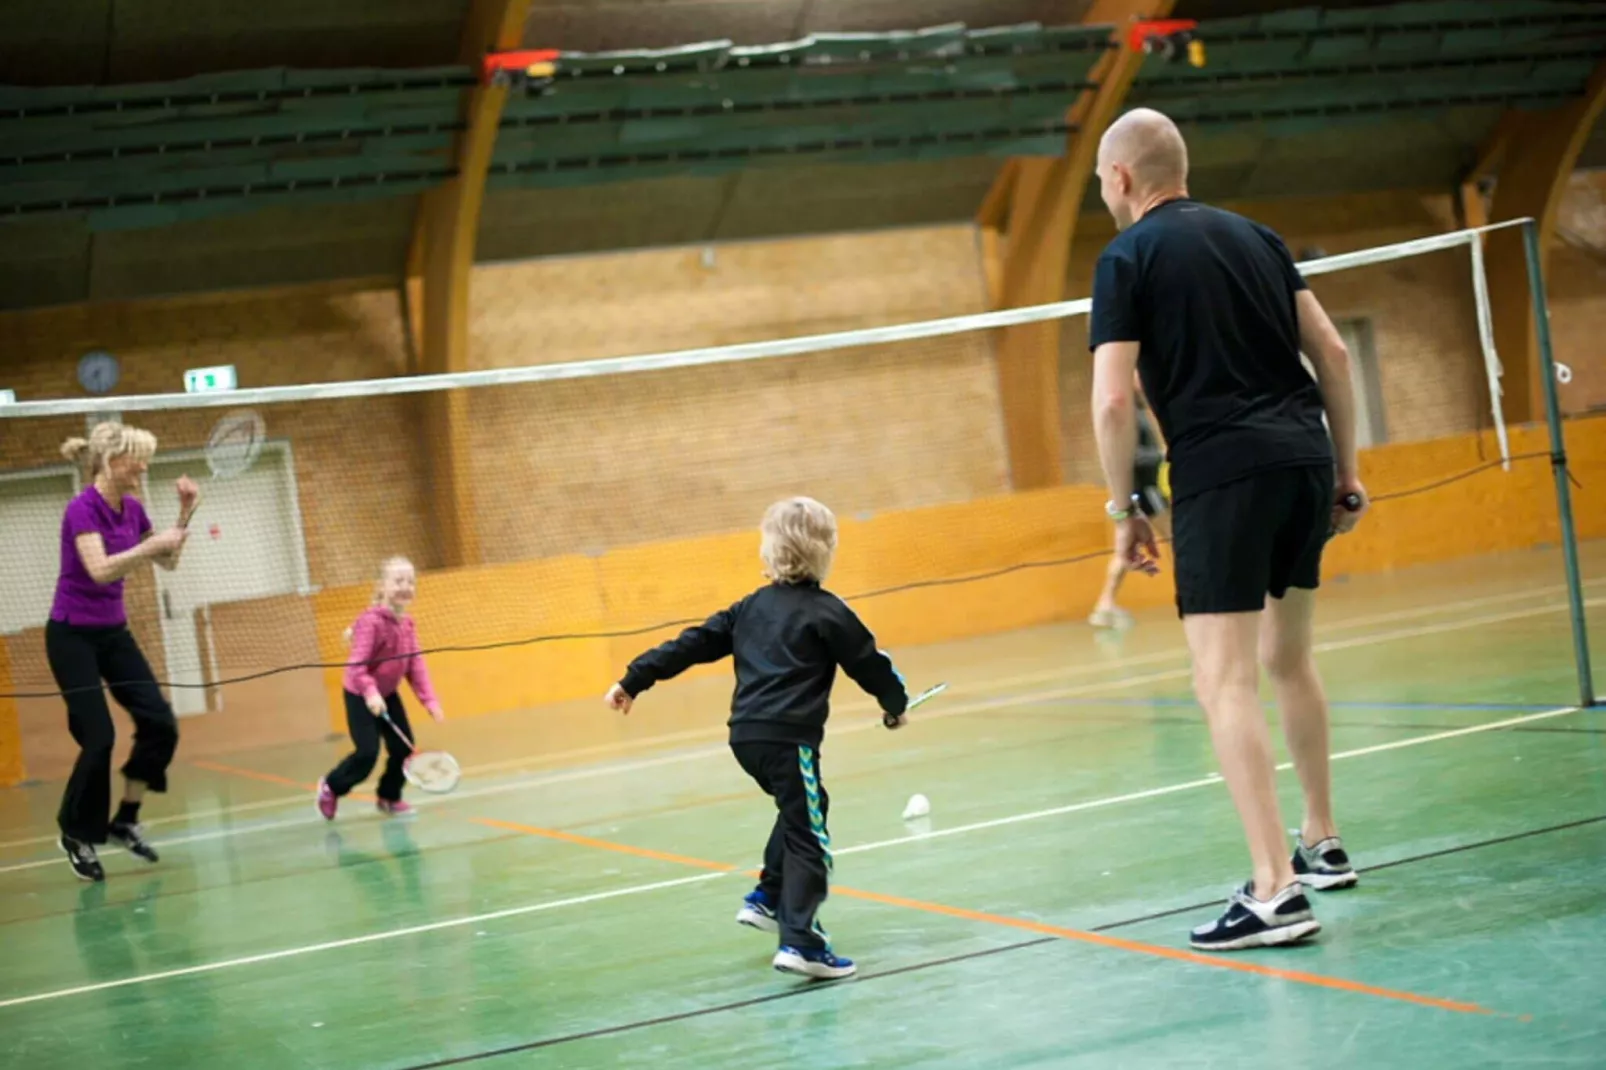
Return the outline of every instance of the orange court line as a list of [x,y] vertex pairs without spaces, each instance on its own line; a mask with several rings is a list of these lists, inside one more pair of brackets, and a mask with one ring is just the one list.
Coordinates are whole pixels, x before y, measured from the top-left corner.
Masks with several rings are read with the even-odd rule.
[[1232,959],[1032,921],[850,888],[833,887],[833,894],[942,915],[990,923],[1126,951],[1230,970],[1468,1014],[1493,1015],[1497,1013],[1473,1003],[1449,1000],[1312,973],[1272,967],[1241,959]]
[[469,819],[475,823],[490,827],[513,831],[593,848],[721,872],[736,872],[742,867],[622,844],[552,829],[487,818],[476,817]]
[[[1314,986],[1466,1014],[1495,1015],[1493,1011],[1474,1003],[1445,999],[1318,974],[1268,966],[1246,960],[1221,957],[1011,917],[833,885],[833,894],[909,909],[1029,931],[1118,950]],[[677,863],[707,870],[737,873],[742,867],[669,853],[538,827],[486,818],[473,818],[474,823],[628,855]]]
[[273,774],[201,760],[192,760],[188,764],[202,769],[305,790],[316,790],[316,786],[310,786],[293,779]]
[[[189,765],[206,770],[314,792],[318,790],[317,785],[304,783],[274,774],[217,763],[199,759],[188,762]],[[363,801],[377,801],[377,796],[354,792],[345,797]]]
[[[1134,953],[1255,975],[1466,1014],[1491,1015],[1498,1013],[1473,1003],[1445,999],[1318,974],[1267,966],[1259,963],[1137,941],[1023,919],[840,886],[831,887],[834,894],[897,907],[1017,929]],[[483,817],[473,817],[468,820],[479,825],[616,853],[719,872],[740,872],[744,867],[610,841],[549,828]],[[204,769],[309,790],[316,787],[272,774],[197,759],[188,764]]]

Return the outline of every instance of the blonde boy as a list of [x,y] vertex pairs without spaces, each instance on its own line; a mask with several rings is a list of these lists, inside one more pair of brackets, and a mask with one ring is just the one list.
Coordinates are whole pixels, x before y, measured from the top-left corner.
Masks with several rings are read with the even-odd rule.
[[604,699],[610,707],[627,714],[639,693],[696,665],[733,656],[736,678],[729,722],[731,747],[740,765],[774,801],[778,813],[764,853],[760,884],[745,899],[736,921],[762,931],[779,933],[779,948],[771,964],[778,970],[819,979],[847,978],[856,971],[851,960],[835,955],[815,915],[827,895],[832,862],[827,825],[829,797],[822,782],[819,753],[837,666],[880,703],[891,727],[901,726],[908,698],[902,678],[852,609],[822,587],[837,546],[837,525],[831,510],[809,497],[795,497],[776,502],[766,511],[761,526],[760,556],[770,583],[634,660]]

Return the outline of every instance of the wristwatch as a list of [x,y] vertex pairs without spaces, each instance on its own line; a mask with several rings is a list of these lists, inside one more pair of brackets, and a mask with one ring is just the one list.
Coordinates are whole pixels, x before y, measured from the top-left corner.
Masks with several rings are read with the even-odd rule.
[[1107,502],[1105,507],[1108,518],[1115,522],[1122,522],[1132,517],[1137,510],[1139,499],[1138,493],[1133,493],[1126,508],[1118,508],[1113,500]]

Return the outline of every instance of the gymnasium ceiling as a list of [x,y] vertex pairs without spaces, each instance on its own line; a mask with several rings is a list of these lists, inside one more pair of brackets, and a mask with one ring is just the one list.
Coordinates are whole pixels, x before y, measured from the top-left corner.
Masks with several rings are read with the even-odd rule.
[[[103,0],[0,0],[0,145],[0,208],[0,307],[353,277],[399,278],[419,192],[449,177],[459,95],[473,74],[454,63],[465,0]],[[1085,0],[536,0],[525,33],[527,45],[583,52],[662,49],[724,39],[728,44],[689,55],[616,57],[544,94],[512,97],[505,117],[478,240],[481,260],[970,219],[1006,155],[1060,151],[1064,113],[1099,54],[1103,32],[1078,30]],[[1606,51],[1606,5],[1515,0],[1394,4],[1330,2],[1321,11],[1268,0],[1180,0],[1175,15],[1199,18],[1210,61],[1203,70],[1149,59],[1127,102],[1160,106],[1188,125],[1197,195],[1244,197],[1452,186],[1507,108],[1544,108],[1577,94]],[[886,34],[928,27],[930,32],[879,40],[819,39],[781,64],[775,51],[731,54],[728,46],[774,45],[825,32]],[[1597,131],[1580,164],[1606,166],[1606,132]]]

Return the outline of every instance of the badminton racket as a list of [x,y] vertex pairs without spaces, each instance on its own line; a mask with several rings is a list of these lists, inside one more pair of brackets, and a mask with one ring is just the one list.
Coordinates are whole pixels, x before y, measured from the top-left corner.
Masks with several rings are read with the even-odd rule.
[[[207,483],[234,478],[248,470],[258,458],[265,436],[265,426],[260,416],[252,410],[235,410],[224,415],[214,426],[205,447],[205,459],[210,472]],[[187,510],[181,511],[178,526],[187,528],[203,496],[202,489],[197,487],[197,494]]]
[[884,712],[883,719],[884,725],[889,728],[895,728],[899,719],[917,707],[946,690],[949,685],[943,682],[921,692],[909,700],[903,713],[896,715]]
[[379,715],[408,747],[411,753],[403,765],[403,773],[407,780],[424,791],[439,794],[449,793],[458,785],[461,773],[458,763],[448,752],[436,750],[420,751],[385,711]]

